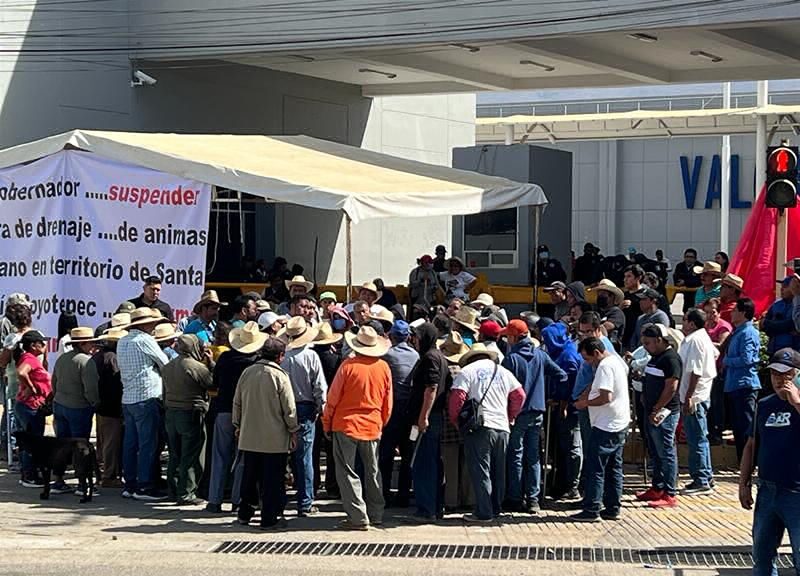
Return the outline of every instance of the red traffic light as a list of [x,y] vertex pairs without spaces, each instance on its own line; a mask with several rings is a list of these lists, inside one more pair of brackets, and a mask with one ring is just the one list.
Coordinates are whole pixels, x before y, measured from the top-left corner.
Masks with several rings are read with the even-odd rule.
[[794,151],[786,147],[780,147],[775,149],[769,154],[767,166],[768,174],[776,176],[782,176],[791,172],[797,168],[797,157]]

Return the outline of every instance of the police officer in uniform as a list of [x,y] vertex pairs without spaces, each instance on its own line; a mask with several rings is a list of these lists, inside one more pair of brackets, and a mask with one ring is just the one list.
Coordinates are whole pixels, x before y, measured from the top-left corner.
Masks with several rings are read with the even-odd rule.
[[[561,263],[556,258],[550,258],[550,252],[547,245],[543,244],[537,248],[538,266],[538,286],[542,287],[549,286],[554,282],[566,282],[567,276]],[[532,265],[531,272],[531,285],[534,285],[534,268]]]
[[785,530],[789,533],[796,573],[800,574],[800,494],[800,391],[796,382],[800,369],[800,353],[790,348],[784,348],[775,353],[769,366],[774,394],[767,396],[758,402],[752,429],[744,450],[740,468],[739,497],[741,505],[748,510],[753,507],[752,486],[753,470],[758,467],[758,489],[754,515],[753,534],[753,576],[778,576],[775,561]]

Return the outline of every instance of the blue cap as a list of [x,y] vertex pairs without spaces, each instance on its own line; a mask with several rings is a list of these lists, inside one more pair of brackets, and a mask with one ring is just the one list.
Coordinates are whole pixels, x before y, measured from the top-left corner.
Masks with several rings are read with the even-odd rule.
[[389,334],[398,338],[403,339],[408,339],[410,332],[409,324],[402,320],[396,320],[393,324]]
[[793,278],[793,276],[787,276],[781,281],[779,281],[784,287],[790,285],[791,282]]

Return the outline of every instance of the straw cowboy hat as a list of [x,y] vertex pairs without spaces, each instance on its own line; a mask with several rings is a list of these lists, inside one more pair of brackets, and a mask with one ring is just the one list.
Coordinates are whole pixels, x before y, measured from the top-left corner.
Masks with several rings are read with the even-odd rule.
[[388,339],[379,337],[375,329],[369,326],[362,326],[359,330],[357,334],[350,332],[345,333],[344,337],[348,345],[356,354],[371,357],[381,357],[385,355],[391,347],[391,343]]
[[229,342],[232,348],[237,351],[244,354],[251,354],[256,352],[261,349],[269,337],[268,335],[260,331],[259,326],[256,322],[249,321],[242,327],[231,330],[229,334]]
[[318,334],[313,343],[314,346],[321,346],[334,344],[338,342],[343,338],[343,334],[338,333],[334,333],[331,325],[328,321],[318,324]]
[[439,349],[445,356],[448,361],[454,364],[459,362],[459,361],[464,354],[469,351],[469,347],[464,342],[460,334],[456,332],[450,332],[447,338],[443,339],[439,345]]
[[168,323],[164,323],[159,325],[154,329],[153,334],[154,339],[158,342],[163,342],[176,339],[182,335],[182,332],[176,331],[175,325]]
[[467,365],[470,360],[478,356],[485,357],[492,360],[494,362],[496,362],[498,358],[497,352],[487,348],[485,344],[479,342],[474,344],[470,350],[462,356],[458,362],[461,367]]
[[196,313],[204,305],[210,303],[214,303],[220,306],[227,306],[228,302],[221,302],[216,291],[217,290],[206,290],[201,296],[200,300],[194,305],[193,310]]
[[314,287],[314,283],[306,280],[304,276],[300,275],[294,277],[290,280],[286,280],[285,283],[287,290],[291,290],[292,286],[302,286],[305,288],[306,292],[310,292]]
[[702,274],[706,273],[711,274],[718,277],[722,277],[722,270],[721,266],[717,262],[711,261],[705,261],[702,266],[695,266],[692,271],[696,274]]
[[103,332],[107,332],[115,328],[119,329],[123,329],[130,325],[131,321],[131,317],[130,313],[121,312],[113,315],[110,321],[110,327]]
[[726,285],[733,288],[743,292],[744,283],[743,279],[736,275],[728,273],[724,276],[722,280],[722,285]]
[[378,287],[374,283],[370,282],[364,282],[359,288],[359,293],[364,290],[371,292],[375,295],[375,299],[379,301],[382,296],[382,292],[376,288]]
[[394,314],[391,311],[384,307],[379,305],[373,305],[369,311],[366,315],[368,319],[393,324],[395,320]]
[[77,327],[70,330],[70,334],[69,343],[80,343],[91,342],[96,341],[94,335],[94,330],[88,327]]
[[624,295],[623,291],[619,288],[610,280],[606,279],[603,279],[598,282],[598,285],[591,290],[598,291],[605,291],[613,295],[614,299],[614,305],[617,306],[624,300]]
[[479,312],[473,308],[465,306],[460,309],[452,319],[455,322],[477,334],[478,334],[480,328],[479,319]]
[[284,329],[279,333],[279,337],[283,336],[288,338],[287,349],[295,349],[300,348],[314,341],[319,331],[317,327],[309,326],[304,318],[298,316],[290,319]]
[[256,302],[256,307],[259,312],[263,313],[271,310],[271,307],[269,303],[265,300],[261,299],[257,299]]
[[492,296],[486,293],[480,293],[472,302],[472,304],[480,304],[485,307],[494,306],[494,300]]
[[115,328],[108,328],[102,335],[96,338],[97,341],[110,341],[117,342],[128,334],[128,331],[121,328]]
[[140,307],[130,313],[130,323],[128,324],[128,328],[144,325],[169,323],[169,321],[161,315],[160,311],[147,307]]

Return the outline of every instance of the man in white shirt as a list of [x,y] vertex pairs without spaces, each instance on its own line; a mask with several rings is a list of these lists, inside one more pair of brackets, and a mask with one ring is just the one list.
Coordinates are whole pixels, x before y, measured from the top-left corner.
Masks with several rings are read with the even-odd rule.
[[688,449],[688,463],[692,482],[684,487],[683,493],[687,495],[710,493],[713,489],[713,481],[708,430],[707,412],[710,406],[710,397],[713,380],[717,375],[716,360],[719,353],[705,329],[706,313],[694,308],[687,311],[683,320],[683,331],[686,336],[679,349],[683,367],[679,391],[683,423]]
[[498,365],[496,352],[490,350],[482,343],[477,343],[458,361],[462,369],[453,382],[449,399],[448,413],[452,423],[458,427],[458,415],[465,402],[469,399],[480,403],[483,417],[479,427],[473,431],[463,431],[465,455],[475,495],[475,510],[473,514],[465,515],[463,520],[473,523],[490,523],[500,514],[505,490],[506,454],[511,424],[521,410],[525,399],[525,392],[513,374],[505,368]]
[[587,468],[582,512],[572,516],[573,520],[590,522],[619,519],[623,484],[623,450],[630,421],[630,404],[628,392],[627,366],[619,356],[605,349],[603,342],[594,336],[580,341],[579,350],[584,360],[596,370],[590,387],[574,405],[579,410],[588,409],[592,427],[589,439],[589,447],[585,464]]

